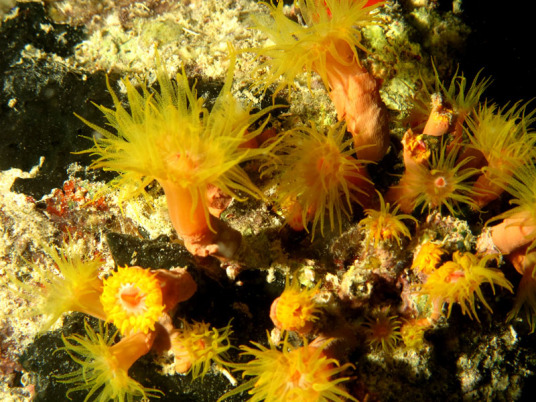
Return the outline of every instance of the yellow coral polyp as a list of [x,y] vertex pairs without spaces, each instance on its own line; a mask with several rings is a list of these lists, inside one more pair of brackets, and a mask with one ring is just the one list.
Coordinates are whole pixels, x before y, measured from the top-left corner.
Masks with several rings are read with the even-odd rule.
[[232,333],[230,324],[225,327],[220,329],[214,328],[210,329],[210,324],[202,322],[194,322],[191,324],[182,319],[182,328],[175,330],[171,335],[171,349],[174,355],[175,371],[181,374],[191,373],[193,379],[205,377],[213,362],[220,365],[226,365],[225,357],[227,352],[231,346],[229,338]]
[[446,252],[439,244],[431,242],[427,242],[422,244],[419,250],[415,256],[411,268],[418,271],[428,274],[432,273],[440,263],[442,257]]
[[457,161],[457,152],[450,151],[443,145],[432,154],[432,159],[430,166],[414,164],[408,166],[399,184],[393,188],[400,190],[402,203],[412,205],[412,209],[420,205],[423,211],[426,207],[430,210],[445,207],[453,216],[459,204],[465,204],[476,210],[478,207],[472,198],[476,194],[472,193],[471,183],[467,181],[478,173],[478,169],[466,166],[470,159],[466,158],[461,161]]
[[302,289],[297,279],[293,279],[289,285],[288,277],[285,289],[279,297],[273,302],[270,313],[270,317],[278,329],[289,331],[295,331],[301,334],[305,334],[311,331],[314,323],[319,318],[320,308],[317,303],[315,297],[318,292],[319,282],[315,287],[308,289]]
[[67,337],[62,336],[64,345],[61,349],[65,350],[75,362],[79,363],[82,367],[76,371],[57,376],[59,382],[75,385],[67,393],[67,398],[72,392],[83,391],[88,392],[83,401],[88,401],[93,395],[96,402],[107,402],[111,400],[122,402],[135,400],[136,397],[147,401],[149,397],[158,397],[162,392],[156,389],[146,388],[128,375],[128,370],[137,359],[148,352],[146,341],[140,333],[129,339],[125,338],[117,344],[113,344],[116,334],[109,334],[107,326],[98,332],[94,330],[85,322],[86,337],[77,334]]
[[311,88],[311,76],[313,71],[319,74],[324,83],[326,88],[329,88],[328,77],[329,61],[333,60],[343,65],[348,65],[347,55],[348,51],[353,52],[354,60],[358,60],[356,47],[365,50],[361,42],[362,38],[359,28],[375,23],[376,19],[372,11],[383,4],[383,1],[367,7],[368,0],[328,0],[324,1],[312,0],[300,1],[299,7],[305,26],[286,16],[284,12],[284,3],[279,1],[277,5],[265,3],[270,12],[270,18],[257,18],[255,28],[264,33],[270,40],[272,44],[260,49],[250,49],[260,56],[267,56],[268,60],[262,63],[256,71],[263,71],[258,87],[266,88],[281,79],[276,88],[276,93],[287,87],[293,87],[295,78],[300,74],[305,71],[307,75],[307,85]]
[[368,215],[359,222],[359,226],[365,230],[367,239],[376,247],[382,242],[395,240],[399,247],[401,244],[401,237],[406,237],[411,238],[410,232],[403,220],[407,218],[416,222],[415,218],[407,214],[398,214],[399,206],[391,207],[390,203],[385,202],[382,195],[379,192],[380,210],[368,209],[363,210]]
[[44,249],[51,258],[59,271],[59,275],[47,269],[42,268],[39,264],[31,264],[38,275],[38,279],[43,286],[37,287],[28,285],[8,273],[8,277],[17,288],[17,292],[34,306],[30,312],[33,315],[42,315],[44,319],[41,330],[47,330],[65,313],[72,311],[82,312],[104,320],[105,315],[100,300],[102,289],[102,283],[99,274],[101,263],[98,259],[92,260],[87,259],[76,252],[65,243],[63,248],[59,251],[51,247],[44,247]]
[[357,400],[345,391],[339,384],[350,378],[337,376],[352,366],[349,362],[341,366],[336,359],[327,357],[324,350],[329,341],[324,342],[321,346],[312,346],[306,343],[301,347],[292,347],[286,337],[279,346],[269,341],[269,349],[258,343],[252,342],[255,347],[241,346],[244,356],[252,355],[253,359],[246,363],[232,365],[238,370],[242,371],[244,377],[252,377],[245,383],[221,397],[219,401],[247,390],[251,397],[248,401],[257,402],[263,401],[270,402],[288,401],[293,402],[334,401]]
[[462,313],[479,321],[475,304],[475,296],[491,312],[493,311],[485,299],[481,289],[482,284],[489,283],[495,294],[495,285],[500,286],[512,292],[512,285],[500,270],[487,267],[489,261],[497,258],[497,255],[488,255],[481,258],[471,253],[454,252],[452,261],[447,262],[430,274],[420,290],[420,294],[427,295],[437,311],[441,309],[444,303],[448,304],[448,318],[455,303],[460,305]]
[[264,124],[249,132],[249,126],[275,107],[270,107],[250,115],[251,106],[242,107],[231,94],[234,57],[232,57],[231,66],[223,88],[210,112],[205,106],[205,100],[197,96],[196,86],[190,86],[184,70],[172,80],[157,58],[157,78],[160,91],[150,90],[144,83],[139,83],[140,91],[127,79],[121,80],[126,89],[130,110],[126,109],[108,82],[108,89],[112,96],[114,109],[98,106],[107,119],[110,131],[79,117],[100,135],[94,137],[94,146],[84,152],[97,156],[91,167],[118,172],[120,176],[110,184],[120,189],[122,200],[138,194],[145,194],[144,188],[155,179],[161,184],[168,195],[187,199],[180,204],[196,219],[206,221],[205,226],[210,224],[206,196],[207,186],[213,185],[232,197],[243,200],[235,191],[239,191],[259,198],[263,195],[238,164],[262,156],[269,152],[266,148],[246,148],[241,145],[259,134],[264,129]]
[[112,275],[105,279],[101,299],[107,321],[111,322],[124,334],[138,332],[148,333],[149,330],[154,330],[154,325],[161,315],[165,307],[162,301],[162,292],[158,280],[149,270],[138,267],[120,267]]
[[323,235],[326,222],[326,216],[332,231],[336,226],[341,230],[343,216],[350,217],[352,213],[352,202],[360,203],[359,194],[366,194],[365,190],[361,188],[361,184],[370,185],[370,180],[365,176],[364,169],[365,161],[356,159],[351,139],[344,141],[345,129],[344,124],[337,124],[329,127],[326,134],[312,123],[312,127],[299,127],[288,132],[276,149],[280,156],[280,162],[278,168],[281,172],[278,178],[278,200],[281,205],[298,204],[301,217],[297,217],[295,211],[291,214],[287,213],[287,219],[300,220],[306,231],[308,223],[312,222],[313,239],[316,228],[320,225],[320,231]]
[[397,316],[389,315],[389,312],[381,310],[368,317],[363,325],[365,328],[365,332],[367,339],[367,343],[374,349],[380,349],[386,352],[391,353],[395,348],[397,344],[401,339],[400,331],[401,323]]
[[400,336],[402,341],[407,349],[418,350],[423,349],[425,342],[424,335],[426,330],[430,327],[430,322],[425,319],[414,319],[405,321],[400,329]]

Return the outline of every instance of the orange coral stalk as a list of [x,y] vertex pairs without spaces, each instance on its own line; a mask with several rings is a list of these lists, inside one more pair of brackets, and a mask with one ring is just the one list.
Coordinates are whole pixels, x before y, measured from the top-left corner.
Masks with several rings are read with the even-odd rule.
[[532,334],[536,329],[536,252],[531,252],[527,253],[527,246],[516,250],[507,256],[516,269],[522,276],[517,289],[514,305],[508,316],[507,321],[517,317],[522,310],[524,311],[526,320],[530,327]]
[[348,0],[306,0],[301,2],[299,7],[304,25],[290,19],[284,14],[282,1],[277,6],[267,4],[270,9],[271,19],[257,21],[256,28],[264,32],[274,44],[263,49],[252,49],[256,54],[269,57],[256,69],[264,72],[257,86],[266,88],[281,77],[283,81],[276,87],[276,93],[284,88],[294,86],[294,79],[305,70],[307,74],[307,86],[311,87],[311,72],[315,71],[321,78],[325,87],[329,90],[340,121],[346,121],[348,130],[353,134],[359,158],[371,161],[377,161],[383,157],[389,145],[388,116],[386,108],[379,95],[379,85],[375,78],[359,63],[356,47],[365,50],[361,42],[362,35],[358,28],[378,23],[373,11],[382,5],[384,1]]
[[491,235],[493,243],[502,254],[508,254],[519,248],[528,244],[534,240],[534,236],[536,233],[536,225],[528,212],[521,211],[505,219],[500,223],[491,228]]
[[423,130],[423,134],[435,136],[441,136],[447,133],[452,127],[456,117],[454,111],[445,103],[441,94],[432,94],[432,109],[427,122]]
[[170,219],[176,231],[182,238],[186,247],[192,254],[204,257],[211,255],[226,258],[230,258],[238,248],[241,241],[241,234],[225,224],[217,218],[208,214],[203,202],[199,199],[201,196],[200,192],[196,193],[198,199],[194,199],[191,189],[186,188],[173,181],[159,180],[159,182],[163,188],[168,202]]
[[179,303],[188,300],[194,295],[197,290],[197,285],[192,276],[187,272],[186,268],[175,268],[170,270],[162,269],[152,271],[155,275],[160,284],[162,295],[162,302],[165,307],[163,312],[167,312],[175,307]]
[[329,95],[335,106],[339,120],[345,120],[347,124],[347,129],[352,135],[354,139],[354,147],[359,158],[371,161],[378,161],[384,156],[389,145],[389,119],[387,109],[379,94],[379,83],[359,62],[349,44],[341,41],[334,44],[339,56],[345,59],[334,58],[331,54],[327,54],[325,69],[330,91]]

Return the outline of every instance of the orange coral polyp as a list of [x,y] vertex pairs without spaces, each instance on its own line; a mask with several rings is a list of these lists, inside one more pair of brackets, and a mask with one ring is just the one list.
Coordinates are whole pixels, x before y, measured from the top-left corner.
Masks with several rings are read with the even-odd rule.
[[475,195],[471,190],[471,183],[467,181],[477,174],[480,170],[466,166],[470,159],[466,158],[460,162],[456,161],[457,156],[455,151],[448,152],[444,145],[432,154],[432,160],[429,166],[414,164],[408,165],[398,185],[391,187],[387,195],[388,201],[398,201],[402,211],[411,213],[415,207],[422,205],[422,211],[426,208],[430,209],[445,207],[451,214],[455,215],[455,210],[461,203],[466,204],[475,209],[479,209],[473,199]]
[[399,206],[392,208],[390,204],[385,202],[382,195],[378,192],[380,203],[380,210],[368,209],[363,210],[368,215],[359,222],[359,226],[365,229],[367,238],[373,243],[374,247],[378,246],[381,241],[388,241],[395,240],[400,247],[401,244],[401,237],[411,237],[409,229],[403,222],[404,219],[410,219],[416,221],[411,215],[403,214],[398,214]]
[[231,346],[229,338],[233,332],[230,324],[225,327],[220,329],[214,328],[210,328],[210,324],[202,322],[194,322],[191,324],[182,319],[182,328],[174,330],[171,334],[171,349],[174,355],[174,367],[176,372],[182,374],[191,373],[193,379],[206,376],[213,362],[220,365],[226,365],[227,363],[224,359]]
[[288,341],[287,336],[280,345],[275,345],[269,339],[269,349],[258,343],[252,342],[255,347],[243,346],[239,347],[243,350],[242,355],[249,355],[254,358],[247,363],[233,364],[234,368],[243,372],[243,376],[252,377],[244,383],[219,399],[219,401],[246,391],[251,395],[250,401],[256,402],[265,401],[269,402],[284,401],[299,402],[322,401],[334,401],[341,402],[345,400],[358,401],[341,387],[340,383],[347,381],[350,377],[337,377],[343,372],[354,365],[347,363],[341,366],[335,358],[328,358],[324,350],[329,342],[329,340],[317,347],[305,343],[303,347],[293,347]]
[[159,282],[152,273],[145,269],[138,267],[121,267],[113,274],[104,280],[103,291],[101,296],[101,300],[106,316],[107,321],[111,322],[119,329],[122,334],[138,332],[148,333],[149,330],[154,330],[154,325],[161,315],[165,307],[162,301],[162,293]]
[[479,321],[476,311],[475,300],[475,295],[491,313],[491,308],[486,301],[480,288],[483,283],[489,283],[495,294],[495,285],[502,286],[512,293],[512,285],[500,270],[487,267],[488,262],[498,256],[490,255],[480,258],[470,253],[454,252],[453,261],[446,262],[442,266],[430,273],[420,292],[430,297],[430,302],[436,310],[434,314],[439,314],[443,304],[448,303],[448,318],[455,303],[460,305],[462,313]]
[[113,344],[116,334],[109,333],[107,326],[99,331],[94,331],[86,321],[85,325],[86,337],[77,334],[67,337],[62,336],[64,345],[62,349],[66,351],[76,363],[80,364],[81,368],[72,372],[57,376],[59,382],[74,385],[67,393],[68,399],[71,392],[85,390],[89,392],[84,400],[89,400],[90,396],[95,396],[94,400],[103,401],[113,400],[118,401],[130,401],[137,397],[147,401],[151,397],[158,397],[162,392],[158,390],[144,387],[128,375],[128,371],[134,362],[147,353],[151,348],[154,338],[151,334],[136,333],[123,338],[118,343]]
[[428,242],[423,244],[422,244],[417,254],[415,255],[413,263],[411,267],[412,269],[428,274],[432,273],[436,268],[440,262],[442,257],[446,252],[440,245],[432,242]]
[[312,330],[314,323],[319,317],[320,309],[315,300],[320,283],[311,289],[301,289],[298,281],[294,278],[289,286],[288,279],[284,292],[271,304],[270,316],[275,326],[282,330],[291,331],[295,331],[301,334],[307,334]]
[[[300,127],[287,132],[282,141],[277,145],[276,150],[280,155],[280,165],[276,168],[282,172],[279,177],[278,196],[278,201],[288,212],[286,214],[287,222],[292,221],[293,227],[300,227],[307,228],[308,223],[312,222],[313,237],[318,224],[320,224],[320,232],[323,234],[327,214],[331,230],[335,229],[336,221],[340,231],[342,224],[342,216],[350,216],[352,212],[352,202],[361,203],[362,195],[367,193],[364,188],[363,184],[371,186],[364,165],[368,162],[354,158],[355,151],[351,146],[352,140],[344,140],[345,130],[344,124],[337,124],[328,128],[327,133],[313,125],[309,127]],[[301,213],[301,226],[297,221]]]
[[366,322],[364,324],[368,344],[374,349],[381,349],[386,352],[392,352],[395,348],[397,344],[401,339],[400,331],[401,323],[397,316],[390,316],[387,311],[381,311],[373,316],[367,318]]
[[[99,106],[111,127],[110,131],[81,118],[89,126],[101,135],[94,137],[95,146],[83,152],[98,156],[91,167],[119,172],[119,177],[111,183],[121,191],[120,199],[124,201],[133,195],[146,194],[144,187],[156,179],[164,188],[173,225],[181,237],[186,236],[185,245],[194,254],[201,256],[212,254],[227,257],[237,250],[239,234],[224,225],[219,225],[209,213],[209,202],[206,195],[208,186],[214,186],[227,196],[242,200],[237,191],[262,199],[262,194],[239,164],[254,159],[262,159],[270,153],[270,147],[245,148],[241,146],[262,132],[267,120],[256,129],[248,132],[249,126],[278,106],[272,106],[250,115],[251,105],[243,107],[232,97],[231,90],[235,52],[231,50],[231,65],[224,86],[210,111],[206,108],[204,99],[197,96],[195,85],[191,87],[183,70],[173,82],[157,56],[157,79],[160,87],[159,91],[153,91],[140,82],[141,92],[128,80],[122,80],[126,88],[130,111],[126,109],[108,82],[108,87],[114,103],[114,109]],[[219,231],[221,236],[216,239],[208,233]]]

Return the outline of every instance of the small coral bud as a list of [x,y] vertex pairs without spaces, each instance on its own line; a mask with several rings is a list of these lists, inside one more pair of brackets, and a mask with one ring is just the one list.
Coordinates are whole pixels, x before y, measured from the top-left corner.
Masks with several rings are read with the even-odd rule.
[[165,307],[162,301],[162,293],[159,281],[153,273],[140,267],[121,267],[104,281],[103,290],[101,297],[101,301],[108,321],[113,323],[123,334],[142,332],[147,334],[149,330],[154,331],[154,326],[164,311]]
[[190,324],[182,319],[182,328],[173,330],[170,335],[171,341],[171,349],[174,355],[175,372],[182,374],[192,373],[192,379],[204,377],[209,370],[213,362],[223,366],[228,363],[223,359],[231,346],[229,338],[232,333],[230,324],[223,328],[219,329],[214,328],[210,329],[210,325],[203,322],[194,322]]
[[435,136],[441,136],[449,132],[452,127],[455,120],[455,114],[451,107],[447,104],[446,104],[441,94],[432,94],[432,108],[427,122],[423,130],[423,134]]
[[399,205],[391,210],[390,204],[385,202],[382,195],[378,192],[380,201],[380,210],[366,209],[364,211],[368,216],[359,222],[359,226],[364,228],[368,241],[373,243],[374,247],[378,246],[380,242],[390,241],[395,240],[399,247],[401,245],[401,237],[411,237],[408,227],[401,220],[408,219],[416,221],[416,219],[410,215],[404,214],[398,214]]
[[429,148],[424,140],[424,135],[415,135],[411,129],[408,129],[405,133],[403,137],[401,142],[403,146],[403,155],[404,165],[407,167],[412,164],[426,165],[428,162],[431,153]]
[[302,289],[298,281],[295,277],[290,284],[287,276],[285,289],[281,295],[275,299],[271,306],[270,313],[270,317],[277,328],[288,331],[295,331],[303,335],[309,333],[313,328],[314,323],[319,317],[320,309],[315,299],[320,283],[310,289]]
[[405,321],[400,329],[400,333],[401,339],[406,347],[406,348],[416,350],[420,350],[424,345],[424,334],[426,330],[431,326],[430,321],[426,319],[413,319],[411,320]]

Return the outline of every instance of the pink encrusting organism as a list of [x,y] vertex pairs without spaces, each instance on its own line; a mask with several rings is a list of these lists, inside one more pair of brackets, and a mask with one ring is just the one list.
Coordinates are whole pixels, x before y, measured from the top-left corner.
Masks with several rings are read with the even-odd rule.
[[258,19],[255,27],[267,35],[273,44],[263,48],[250,49],[260,57],[267,56],[267,60],[262,63],[258,70],[264,70],[257,87],[266,88],[277,81],[276,93],[287,87],[293,87],[295,78],[305,70],[309,89],[313,70],[320,76],[334,104],[339,120],[346,122],[347,130],[352,134],[358,158],[371,161],[379,161],[386,153],[389,143],[388,113],[379,93],[379,83],[360,62],[356,47],[365,50],[361,42],[362,36],[358,28],[378,23],[374,11],[385,2],[376,0],[306,0],[301,2],[299,8],[304,24],[293,21],[284,14],[283,2],[279,2],[277,6],[268,3],[271,18],[263,20]]

